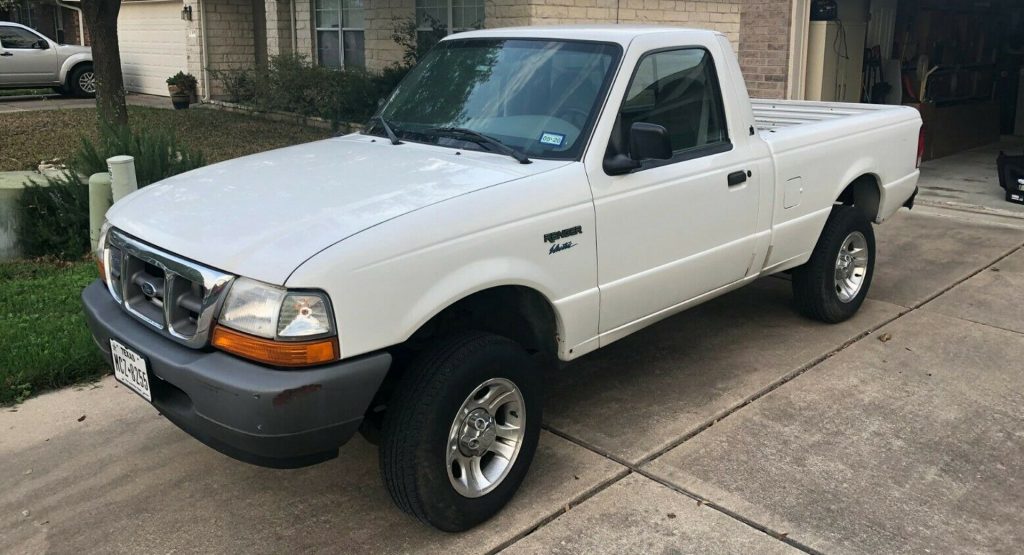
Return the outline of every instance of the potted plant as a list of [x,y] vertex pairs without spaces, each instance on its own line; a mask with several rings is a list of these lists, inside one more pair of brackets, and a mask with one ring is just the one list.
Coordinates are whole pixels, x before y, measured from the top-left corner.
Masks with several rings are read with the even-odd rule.
[[170,77],[166,80],[173,105],[177,109],[187,109],[192,102],[196,102],[197,81],[195,77],[185,72],[179,71],[178,73]]

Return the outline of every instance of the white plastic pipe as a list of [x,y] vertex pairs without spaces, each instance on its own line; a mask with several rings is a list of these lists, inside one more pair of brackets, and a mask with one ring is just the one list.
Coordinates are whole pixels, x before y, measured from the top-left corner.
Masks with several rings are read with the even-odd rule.
[[133,156],[119,155],[107,159],[108,169],[110,173],[112,196],[113,202],[115,203],[125,196],[137,190],[138,188]]
[[110,207],[112,203],[111,180],[110,173],[102,172],[91,175],[89,179],[89,212],[90,238],[93,252],[96,249],[102,225],[104,221],[106,212]]

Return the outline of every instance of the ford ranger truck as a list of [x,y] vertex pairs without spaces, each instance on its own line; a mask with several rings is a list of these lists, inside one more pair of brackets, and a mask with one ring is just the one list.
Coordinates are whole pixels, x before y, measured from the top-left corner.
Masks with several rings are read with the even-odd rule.
[[364,131],[219,163],[154,183],[111,207],[98,251],[102,277],[82,292],[88,324],[119,380],[193,437],[236,459],[270,467],[295,468],[331,458],[358,430],[379,444],[382,479],[399,508],[444,531],[463,531],[489,518],[508,502],[524,478],[538,445],[546,372],[669,316],[773,273],[791,272],[795,304],[804,315],[830,324],[855,315],[871,285],[876,249],[873,228],[913,201],[918,175],[921,118],[912,107],[749,99],[731,45],[723,35],[710,31],[650,26],[494,28],[444,38],[397,86]]

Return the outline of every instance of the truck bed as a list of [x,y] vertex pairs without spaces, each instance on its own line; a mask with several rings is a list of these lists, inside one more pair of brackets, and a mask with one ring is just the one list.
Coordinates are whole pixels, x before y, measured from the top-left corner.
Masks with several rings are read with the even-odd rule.
[[915,165],[921,117],[913,107],[901,106],[804,101],[766,100],[751,100],[755,121],[760,135],[771,150],[777,191],[773,213],[774,247],[765,268],[784,268],[805,258],[809,248],[801,238],[818,237],[834,201],[845,188],[856,180],[863,179],[876,185],[878,190],[877,208],[872,210],[875,222],[880,223],[896,212],[913,192],[917,177]]
[[752,99],[751,103],[756,123],[761,130],[777,130],[781,128],[817,123],[845,118],[869,115],[885,111],[905,109],[901,106],[831,102],[759,99]]

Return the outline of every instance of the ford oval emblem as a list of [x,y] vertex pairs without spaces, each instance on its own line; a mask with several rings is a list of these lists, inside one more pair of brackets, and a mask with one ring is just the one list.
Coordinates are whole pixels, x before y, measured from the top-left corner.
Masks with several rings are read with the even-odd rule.
[[152,283],[148,282],[143,282],[141,286],[142,291],[146,296],[153,297],[156,293],[156,288]]

